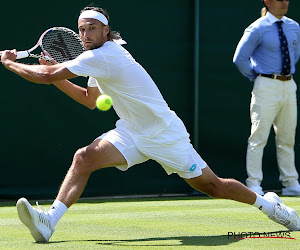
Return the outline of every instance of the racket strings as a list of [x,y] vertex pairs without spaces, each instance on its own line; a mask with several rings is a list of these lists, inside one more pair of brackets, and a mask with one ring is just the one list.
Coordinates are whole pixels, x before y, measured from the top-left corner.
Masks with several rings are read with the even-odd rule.
[[61,63],[70,60],[74,59],[78,56],[85,51],[80,38],[74,31],[64,28],[54,28],[45,34],[41,42],[41,46],[42,50],[50,55],[56,62]]

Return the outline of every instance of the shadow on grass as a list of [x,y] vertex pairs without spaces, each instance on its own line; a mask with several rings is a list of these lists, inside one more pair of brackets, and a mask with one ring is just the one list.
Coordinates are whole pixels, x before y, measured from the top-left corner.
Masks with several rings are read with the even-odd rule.
[[[167,237],[143,238],[139,239],[115,240],[81,240],[59,241],[53,241],[45,244],[54,244],[76,242],[94,242],[99,245],[106,246],[114,246],[135,247],[142,246],[146,247],[181,246],[227,246],[239,242],[243,238],[234,238],[230,236],[226,235],[216,235],[212,236],[189,236]],[[273,235],[273,237],[278,236],[287,236],[286,238],[289,239],[287,234],[290,230],[283,230],[285,231],[264,232],[264,234],[269,235]]]
[[[241,239],[234,240],[228,239],[228,235],[217,235],[215,236],[192,236],[164,237],[146,238],[138,239],[116,240],[85,240],[57,241],[49,242],[48,244],[66,243],[71,242],[80,242],[84,241],[89,242],[94,242],[97,244],[105,246],[129,246],[133,247],[144,246],[153,246],[151,247],[158,246],[218,246],[229,245],[237,242]],[[167,241],[175,241],[174,243]],[[165,240],[166,244],[163,243]]]
[[[120,245],[131,246],[216,246],[227,245],[238,242],[236,241],[229,240],[227,235],[219,235],[217,236],[188,236],[176,237],[148,238],[142,239],[120,240],[112,242],[107,241],[98,243],[96,244],[105,245],[111,245],[116,246]],[[164,244],[163,241],[175,241],[172,245],[172,243],[167,244],[169,243]]]

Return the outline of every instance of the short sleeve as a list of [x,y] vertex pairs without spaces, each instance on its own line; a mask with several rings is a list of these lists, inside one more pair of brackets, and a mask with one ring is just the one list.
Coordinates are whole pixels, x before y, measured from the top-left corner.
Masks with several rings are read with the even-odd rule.
[[108,75],[109,70],[108,69],[108,65],[105,59],[105,56],[97,49],[93,50],[90,50],[85,52],[76,58],[76,59],[68,61],[63,63],[65,67],[69,70],[74,74],[80,76],[88,77],[89,76],[96,78],[99,78],[106,79]]

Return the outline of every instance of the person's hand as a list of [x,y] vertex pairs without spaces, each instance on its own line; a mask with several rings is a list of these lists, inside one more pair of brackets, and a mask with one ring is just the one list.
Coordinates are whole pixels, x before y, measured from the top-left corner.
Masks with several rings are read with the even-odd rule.
[[[45,60],[41,58],[40,57],[39,62],[41,65],[53,65],[58,63],[52,58],[49,58],[52,60],[50,62]],[[42,56],[45,56],[44,53],[41,53]]]
[[9,50],[1,51],[1,62],[4,64],[7,60],[11,61],[15,61],[17,57],[17,53],[16,49],[12,49],[14,50]]

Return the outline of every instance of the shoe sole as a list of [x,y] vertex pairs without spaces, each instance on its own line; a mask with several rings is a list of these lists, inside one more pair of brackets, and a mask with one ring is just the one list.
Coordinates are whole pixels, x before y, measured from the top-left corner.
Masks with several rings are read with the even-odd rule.
[[17,205],[17,209],[19,218],[24,225],[29,229],[33,238],[34,238],[36,242],[41,243],[47,242],[47,241],[44,237],[39,231],[33,223],[31,214],[28,208],[28,204],[30,206],[29,202],[26,199],[22,198],[18,200]]

